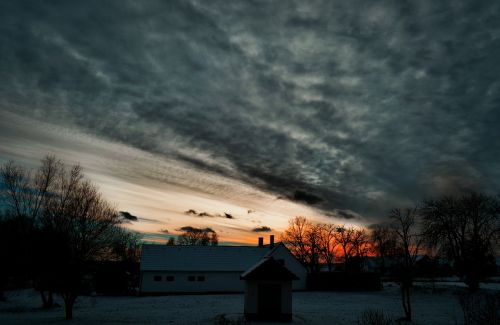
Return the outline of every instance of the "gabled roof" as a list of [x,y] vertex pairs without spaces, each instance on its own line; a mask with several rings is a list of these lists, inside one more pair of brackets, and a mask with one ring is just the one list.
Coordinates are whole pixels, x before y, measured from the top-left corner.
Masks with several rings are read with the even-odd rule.
[[246,280],[299,280],[299,278],[287,268],[272,257],[266,257],[261,260],[241,275],[241,279]]
[[143,244],[140,267],[141,271],[231,271],[244,272],[268,254],[272,253],[273,250],[268,247],[248,246],[179,246],[157,245]]

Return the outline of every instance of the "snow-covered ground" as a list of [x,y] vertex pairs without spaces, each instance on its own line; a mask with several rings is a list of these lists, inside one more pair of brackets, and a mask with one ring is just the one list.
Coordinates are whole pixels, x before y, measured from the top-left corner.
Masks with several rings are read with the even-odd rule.
[[[224,315],[230,319],[237,319],[243,315],[243,295],[239,294],[229,295],[192,295],[149,297],[79,297],[75,306],[73,324],[214,324],[214,320],[217,315]],[[365,309],[379,309],[395,319],[403,316],[397,284],[386,283],[383,291],[375,292],[295,292],[293,298],[294,324],[356,324],[359,316]],[[446,283],[418,283],[412,294],[415,324],[460,324],[462,320],[462,313],[456,295],[457,290],[464,291],[454,284]],[[39,324],[64,323],[64,307],[59,307],[49,311],[39,309],[40,299],[36,292],[29,290],[7,292],[7,302],[0,302],[0,324]],[[500,291],[500,284],[488,284],[484,286],[489,290]],[[58,298],[58,303],[63,304]]]

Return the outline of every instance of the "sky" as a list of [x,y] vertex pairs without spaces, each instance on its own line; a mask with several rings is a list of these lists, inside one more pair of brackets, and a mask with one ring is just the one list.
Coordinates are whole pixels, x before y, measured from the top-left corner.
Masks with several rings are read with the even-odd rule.
[[500,186],[500,2],[496,1],[338,1],[122,1],[6,1],[0,2],[0,163],[12,160],[32,169],[45,154],[55,154],[68,164],[80,163],[86,174],[118,209],[137,217],[127,225],[151,240],[162,240],[189,227],[214,229],[224,243],[256,243],[259,235],[278,234],[286,228],[289,218],[301,215],[318,222],[365,225],[384,220],[392,208],[413,206],[423,199],[474,190],[497,194]]

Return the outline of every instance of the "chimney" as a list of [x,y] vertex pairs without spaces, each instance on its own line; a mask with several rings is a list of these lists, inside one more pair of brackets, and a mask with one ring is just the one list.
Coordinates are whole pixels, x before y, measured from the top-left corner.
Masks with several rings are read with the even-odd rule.
[[270,247],[271,249],[274,248],[274,235],[270,235]]
[[264,238],[263,237],[259,237],[258,240],[258,245],[259,247],[263,247]]

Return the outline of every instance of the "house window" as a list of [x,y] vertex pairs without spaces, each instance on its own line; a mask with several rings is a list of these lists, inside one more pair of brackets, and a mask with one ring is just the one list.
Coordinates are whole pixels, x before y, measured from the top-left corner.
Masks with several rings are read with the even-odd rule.
[[157,275],[153,277],[153,280],[156,282],[158,282],[162,280],[162,277],[158,275]]
[[193,282],[191,281],[195,281],[195,276],[188,276],[188,281]]
[[166,276],[166,280],[167,282],[171,282],[175,280],[175,277],[173,276]]
[[202,282],[206,281],[205,280],[205,276],[198,276],[197,279],[197,281]]

